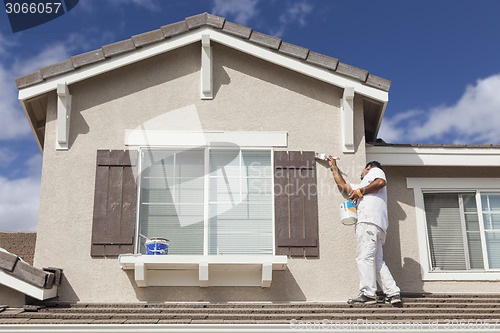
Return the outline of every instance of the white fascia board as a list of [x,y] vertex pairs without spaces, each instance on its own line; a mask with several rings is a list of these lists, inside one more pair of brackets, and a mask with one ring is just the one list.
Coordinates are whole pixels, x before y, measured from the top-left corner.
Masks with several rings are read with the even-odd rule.
[[32,86],[19,90],[19,100],[25,100],[56,89],[58,83],[65,83],[69,85],[125,66],[175,49],[188,45],[201,40],[202,30],[194,30],[185,33],[179,36],[173,37],[163,42],[137,49],[128,53],[114,57],[98,63],[80,68],[67,74],[61,75]]
[[365,85],[358,81],[337,74],[326,69],[322,69],[304,62],[279,53],[236,37],[206,27],[193,30],[153,45],[137,49],[129,53],[111,58],[93,65],[86,66],[70,73],[52,78],[38,84],[19,90],[19,100],[25,100],[56,89],[58,83],[66,82],[69,86],[74,83],[127,65],[202,40],[202,35],[209,35],[210,39],[224,45],[308,76],[342,88],[349,87],[354,87],[356,93],[383,103],[388,103],[388,92]]
[[125,145],[130,146],[189,146],[193,147],[202,146],[213,146],[236,145],[242,147],[287,147],[287,131],[189,131],[173,131],[151,130],[125,130]]
[[378,146],[366,147],[367,160],[378,160],[382,165],[393,166],[461,166],[488,167],[500,165],[500,149],[490,148],[440,148],[396,147],[386,146],[382,147]]
[[24,294],[30,296],[39,300],[43,300],[55,297],[57,296],[57,290],[58,288],[55,284],[52,289],[47,289],[41,288],[34,286],[0,270],[0,284],[4,285],[8,287]]

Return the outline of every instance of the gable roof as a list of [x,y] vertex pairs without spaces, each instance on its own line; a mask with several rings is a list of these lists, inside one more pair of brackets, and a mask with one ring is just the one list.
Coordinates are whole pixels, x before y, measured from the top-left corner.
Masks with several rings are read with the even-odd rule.
[[308,332],[318,329],[339,329],[343,332],[353,330],[375,329],[379,332],[400,330],[425,331],[450,328],[451,320],[455,320],[456,328],[459,322],[478,324],[477,328],[491,328],[500,315],[500,306],[497,294],[427,294],[403,294],[403,302],[399,307],[388,304],[365,305],[361,304],[351,305],[341,302],[236,302],[217,303],[213,302],[116,303],[84,303],[70,304],[45,302],[43,306],[28,306],[24,309],[7,309],[0,313],[0,325],[18,325],[16,329],[28,328],[24,325],[53,324],[50,328],[54,331],[70,330],[71,326],[77,331],[89,331],[93,325],[109,325],[98,327],[99,331],[113,330],[128,331],[135,327],[142,332],[175,331],[228,331],[278,331],[283,332],[304,329]]
[[49,79],[77,70],[82,67],[105,61],[110,58],[156,43],[160,42],[191,30],[206,26],[214,28],[220,31],[243,39],[255,44],[269,48],[275,51],[301,60],[305,62],[350,78],[372,87],[388,92],[391,85],[390,81],[371,74],[367,71],[341,62],[337,59],[311,51],[305,48],[285,42],[278,38],[255,31],[251,28],[227,21],[225,18],[205,13],[189,17],[182,21],[163,26],[159,29],[136,35],[129,39],[103,46],[99,49],[74,56],[67,60],[44,67],[37,71],[15,79],[17,87],[21,89],[35,85]]
[[278,38],[257,32],[251,28],[227,21],[222,17],[204,13],[189,17],[182,21],[164,26],[159,29],[133,36],[129,39],[106,45],[99,49],[74,56],[67,60],[44,67],[37,71],[17,78],[16,83],[19,90],[19,99],[41,150],[43,151],[46,115],[47,93],[55,91],[60,84],[69,85],[181,47],[201,41],[203,35],[208,35],[210,40],[233,48],[272,63],[341,88],[353,88],[355,93],[364,96],[364,113],[366,142],[373,142],[376,138],[388,100],[388,92],[392,82],[371,74],[364,70],[343,63],[334,58],[314,52],[302,47],[285,42]]

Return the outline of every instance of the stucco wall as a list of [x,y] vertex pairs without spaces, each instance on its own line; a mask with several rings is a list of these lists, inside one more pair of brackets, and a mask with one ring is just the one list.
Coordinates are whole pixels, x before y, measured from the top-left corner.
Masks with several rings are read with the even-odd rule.
[[[429,178],[433,177],[454,178],[472,178],[476,177],[497,178],[499,174],[500,168],[441,167],[384,167],[388,180],[388,208],[390,224],[384,251],[384,258],[402,291],[417,292],[450,293],[500,293],[500,282],[455,281],[421,281],[421,274],[419,246],[426,246],[418,243],[413,189],[407,189],[406,177],[418,177]],[[457,187],[461,186],[457,182]]]
[[0,284],[0,305],[6,305],[13,308],[19,308],[23,307],[26,303],[26,296],[22,293],[10,288]]
[[137,288],[132,271],[121,270],[116,259],[91,259],[90,254],[96,155],[97,149],[124,149],[124,129],[152,129],[254,131],[288,131],[288,150],[312,150],[342,156],[339,164],[348,181],[356,181],[365,163],[363,128],[362,101],[355,97],[355,140],[357,154],[342,155],[339,101],[343,90],[327,84],[219,45],[214,45],[214,100],[200,100],[200,44],[194,44],[70,86],[70,91],[73,97],[69,151],[55,151],[56,109],[56,97],[54,93],[49,96],[35,265],[62,267],[65,277],[60,288],[60,301],[110,302],[123,301],[209,301],[242,300],[299,301],[343,300],[357,292],[357,275],[354,259],[354,228],[340,225],[337,207],[344,199],[333,184],[333,179],[326,163],[318,164],[320,253],[319,259],[289,259],[288,270],[274,272],[272,286],[268,288],[252,287],[159,287]]

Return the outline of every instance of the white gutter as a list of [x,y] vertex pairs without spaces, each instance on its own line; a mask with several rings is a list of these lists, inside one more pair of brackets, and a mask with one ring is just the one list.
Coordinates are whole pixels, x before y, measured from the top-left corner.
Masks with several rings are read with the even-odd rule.
[[496,167],[500,166],[500,148],[471,148],[441,147],[414,147],[382,146],[367,146],[366,149],[367,160],[370,161],[374,160],[379,161],[382,165],[393,166],[463,166],[486,167]]

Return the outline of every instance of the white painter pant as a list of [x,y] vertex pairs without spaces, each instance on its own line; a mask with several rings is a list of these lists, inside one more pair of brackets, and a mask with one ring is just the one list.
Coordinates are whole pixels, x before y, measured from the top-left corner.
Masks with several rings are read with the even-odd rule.
[[377,281],[381,287],[383,292],[388,296],[392,296],[399,293],[400,291],[388,268],[383,260],[383,251],[382,247],[385,242],[386,235],[384,231],[375,224],[361,222],[356,224],[357,248],[357,253],[356,260],[358,267],[360,278],[360,291],[366,296],[371,297],[375,297],[377,288]]

